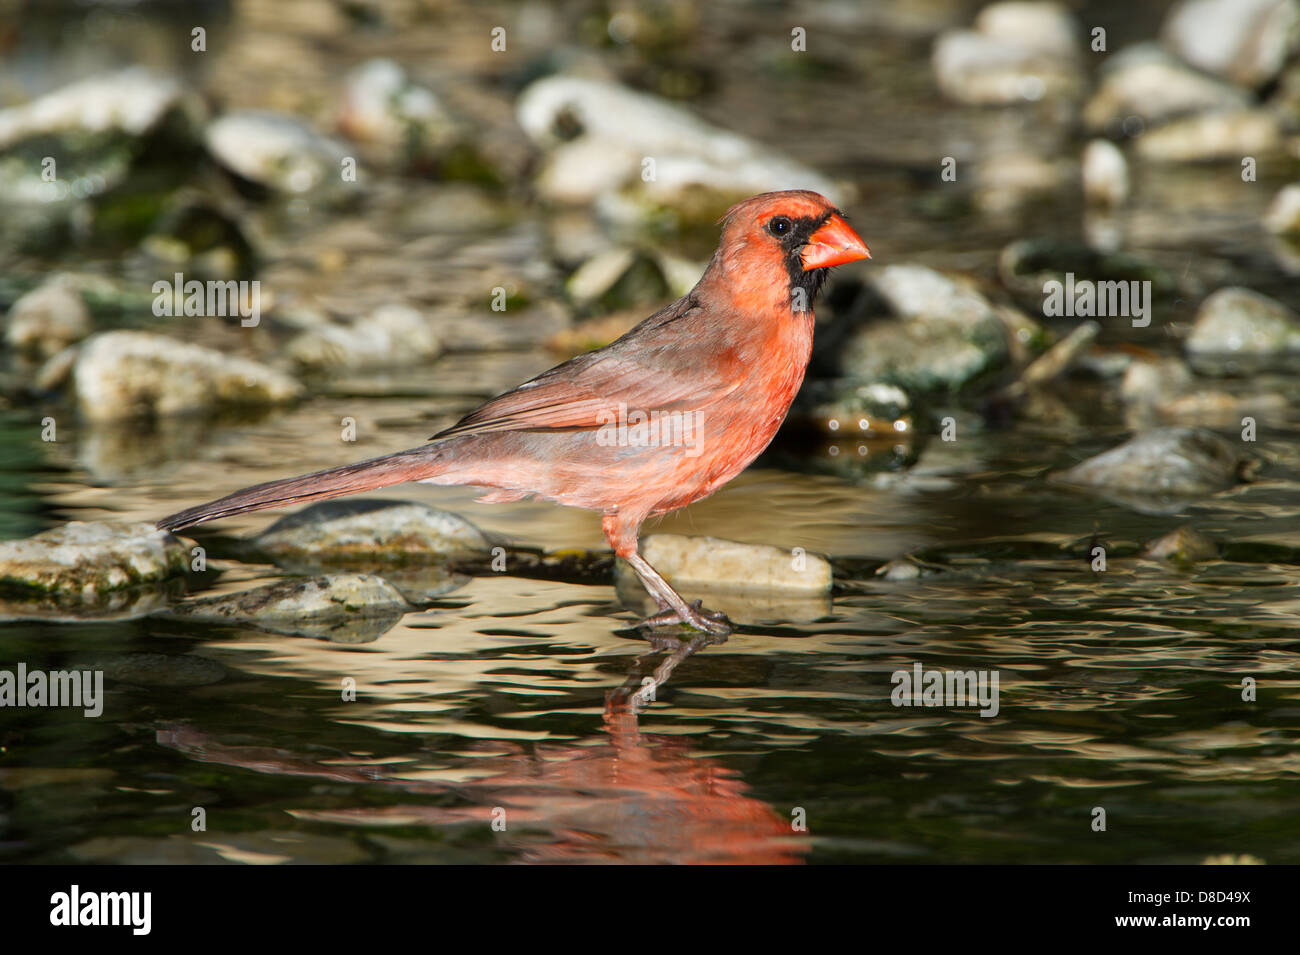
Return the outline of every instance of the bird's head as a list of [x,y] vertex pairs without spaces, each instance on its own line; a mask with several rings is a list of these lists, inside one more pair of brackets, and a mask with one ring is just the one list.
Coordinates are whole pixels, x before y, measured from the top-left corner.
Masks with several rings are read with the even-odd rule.
[[804,189],[760,194],[732,207],[723,219],[723,233],[718,264],[746,298],[753,298],[764,288],[783,285],[791,310],[810,313],[813,301],[831,267],[871,257],[866,244],[846,222],[842,214],[822,195]]

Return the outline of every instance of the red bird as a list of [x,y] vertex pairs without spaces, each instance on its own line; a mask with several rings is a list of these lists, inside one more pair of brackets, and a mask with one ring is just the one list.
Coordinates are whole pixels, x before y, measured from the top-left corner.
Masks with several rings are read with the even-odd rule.
[[603,531],[615,554],[630,564],[661,611],[641,623],[652,626],[680,623],[714,634],[729,633],[730,621],[685,600],[638,552],[638,531],[646,517],[679,509],[712,493],[747,467],[772,440],[802,383],[811,352],[814,321],[812,302],[830,267],[870,257],[867,246],[823,196],[808,190],[761,194],[734,206],[724,217],[721,241],[699,283],[684,297],[651,316],[610,345],[576,357],[491,400],[418,448],[307,475],[258,485],[166,517],[157,526],[170,531],[238,513],[353,494],[409,481],[494,488],[479,501],[506,502],[534,496],[603,513]]

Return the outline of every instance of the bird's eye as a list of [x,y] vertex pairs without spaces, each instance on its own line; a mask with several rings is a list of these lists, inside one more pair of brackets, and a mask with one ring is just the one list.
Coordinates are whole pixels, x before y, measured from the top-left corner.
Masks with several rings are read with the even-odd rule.
[[792,228],[792,224],[789,218],[782,216],[777,216],[770,220],[767,227],[770,233],[778,237],[787,235]]

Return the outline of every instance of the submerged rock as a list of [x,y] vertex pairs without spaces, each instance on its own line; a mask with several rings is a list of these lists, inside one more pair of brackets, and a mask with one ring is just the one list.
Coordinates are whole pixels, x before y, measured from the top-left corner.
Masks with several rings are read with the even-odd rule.
[[93,327],[91,315],[81,295],[65,277],[57,276],[46,281],[14,302],[5,319],[5,342],[11,349],[47,358],[89,335]]
[[300,398],[304,388],[289,376],[251,360],[233,357],[215,350],[148,333],[132,331],[115,331],[95,335],[82,344],[72,373],[80,413],[92,420],[107,420],[143,415],[166,415],[197,412],[227,406],[280,404]]
[[477,527],[459,515],[416,502],[360,498],[320,502],[281,519],[251,541],[258,550],[275,558],[310,558],[318,560],[367,560],[397,563],[485,556],[491,552],[491,544]]
[[226,668],[217,661],[193,654],[129,653],[77,660],[77,667],[81,669],[102,670],[106,679],[148,686],[190,687],[209,685],[222,681],[226,675]]
[[1003,2],[989,5],[978,14],[973,30],[951,30],[942,34],[935,43],[931,63],[941,92],[957,102],[988,105],[1002,105],[1074,94],[1082,88],[1082,73],[1078,58],[1078,39],[1074,21],[1063,7],[1054,3]]
[[1254,356],[1268,356],[1300,351],[1300,317],[1280,302],[1245,288],[1229,287],[1217,291],[1205,299],[1198,311],[1196,320],[1186,343],[1187,351],[1197,354],[1230,354]]
[[1190,428],[1162,428],[1139,434],[1120,446],[1088,459],[1067,470],[1053,473],[1048,479],[1058,483],[1138,495],[1181,497],[1201,496],[1232,487],[1241,477],[1248,457],[1237,446],[1210,431]]
[[386,632],[411,608],[398,590],[384,578],[365,574],[335,574],[300,580],[286,580],[234,593],[195,598],[175,605],[170,612],[174,616],[211,623],[245,625],[281,633],[318,637],[344,642],[369,642]]
[[[641,539],[640,554],[678,589],[699,587],[790,594],[823,594],[830,591],[833,581],[830,563],[820,556],[763,545],[748,544],[708,537],[657,534]],[[621,577],[635,576],[626,562],[619,560],[617,573]]]
[[119,524],[103,522],[71,522],[28,538],[0,543],[0,590],[37,595],[58,592],[88,597],[185,574],[189,563],[189,549],[180,539],[149,524]]
[[1295,0],[1184,0],[1170,11],[1162,32],[1162,39],[1169,48],[1192,65],[1246,87],[1255,87],[1275,77],[1287,59],[1288,49],[1294,49],[1295,31],[1300,30],[1300,4]]
[[1218,555],[1218,544],[1212,539],[1191,527],[1181,527],[1147,543],[1144,547],[1142,556],[1149,559],[1169,561],[1180,564],[1188,564],[1213,558]]
[[[688,189],[702,189],[714,195],[709,214],[716,215],[716,206],[757,193],[797,188],[819,191],[835,202],[844,199],[844,190],[820,174],[749,139],[711,125],[680,106],[611,82],[574,76],[549,76],[530,85],[519,98],[516,117],[526,134],[550,153],[537,183],[546,198],[582,204],[624,189],[637,193],[643,203],[670,207],[684,201]],[[649,213],[649,207],[635,203],[612,203],[606,210],[621,219]]]
[[441,353],[441,344],[426,316],[418,310],[407,305],[391,304],[379,307],[369,315],[348,325],[324,325],[304,332],[288,344],[288,355],[300,368],[315,370],[373,367],[392,367],[429,362]]

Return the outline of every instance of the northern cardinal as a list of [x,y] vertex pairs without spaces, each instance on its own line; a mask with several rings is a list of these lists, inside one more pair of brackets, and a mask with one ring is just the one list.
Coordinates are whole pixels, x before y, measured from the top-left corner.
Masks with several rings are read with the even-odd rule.
[[772,440],[801,385],[811,353],[814,321],[812,303],[830,267],[870,257],[867,247],[830,202],[815,192],[797,190],[762,194],[733,206],[722,220],[722,239],[701,279],[687,295],[654,314],[606,347],[575,357],[483,404],[421,447],[307,475],[258,485],[166,517],[156,526],[173,530],[244,512],[347,495],[409,481],[493,488],[479,501],[506,502],[534,496],[603,513],[602,529],[615,554],[629,563],[660,610],[641,625],[683,624],[719,636],[732,631],[727,618],[687,602],[638,552],[638,531],[645,518],[681,508],[710,494],[742,472]]

